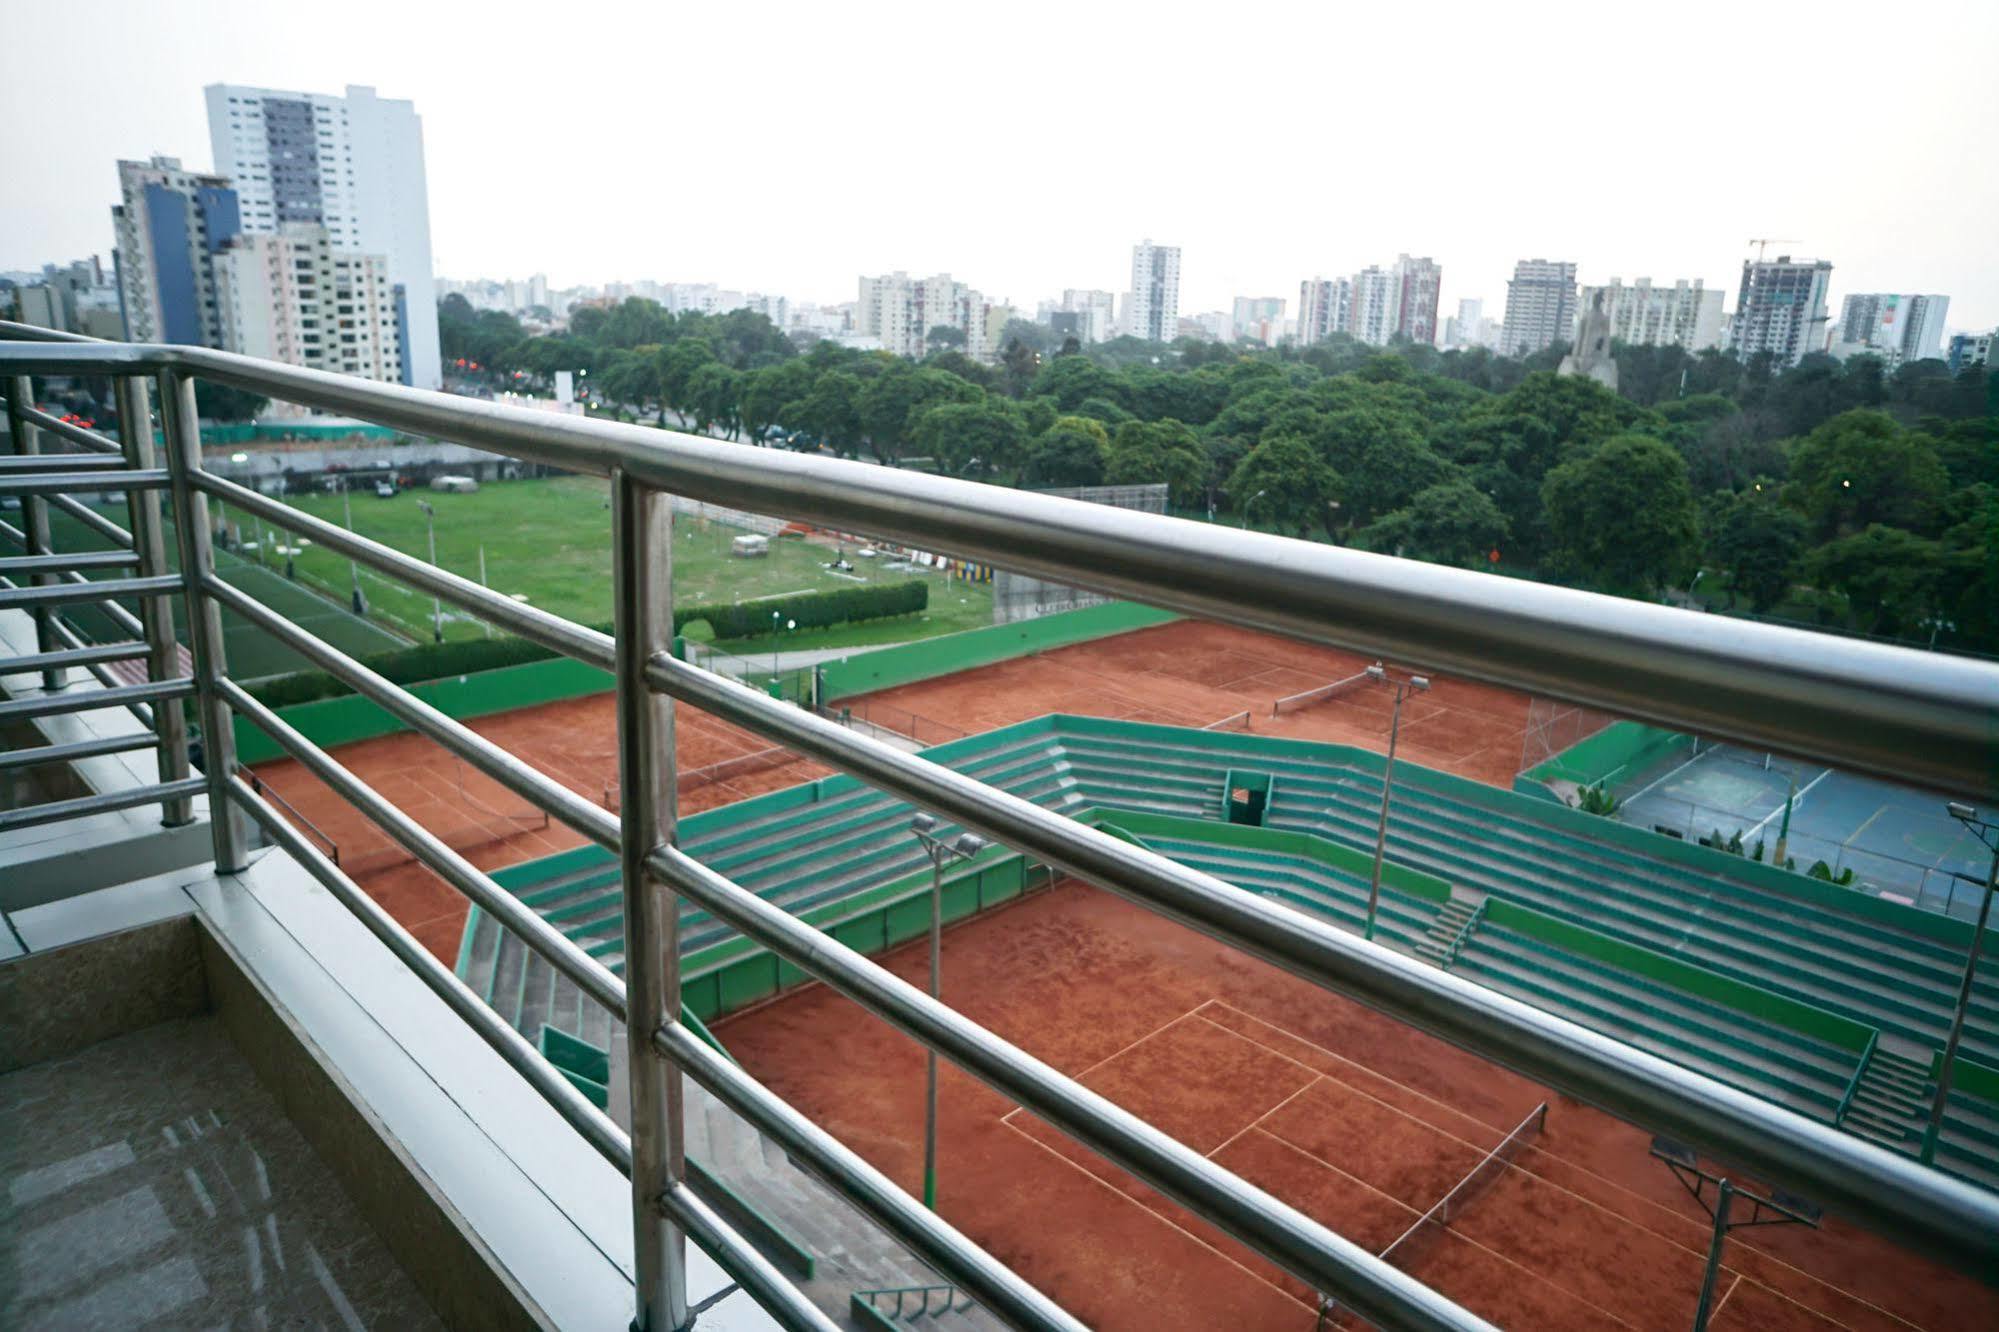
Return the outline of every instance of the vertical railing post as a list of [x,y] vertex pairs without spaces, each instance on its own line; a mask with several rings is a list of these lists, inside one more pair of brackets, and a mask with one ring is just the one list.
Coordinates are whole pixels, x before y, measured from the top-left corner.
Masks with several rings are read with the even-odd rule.
[[[27,376],[14,376],[8,382],[7,396],[9,427],[16,453],[26,455],[40,453],[40,431],[26,421],[21,411],[33,405],[32,379]],[[26,539],[26,555],[45,556],[53,553],[45,498],[37,495],[23,495],[22,500],[23,532]],[[54,607],[36,607],[32,613],[36,630],[38,652],[58,651],[63,645],[54,631],[53,621],[58,612]],[[66,684],[66,670],[58,668],[44,668],[42,675],[43,689],[50,691],[61,689]],[[59,575],[42,571],[31,576],[32,585],[47,586],[60,582]]]
[[628,1072],[634,1220],[637,1332],[679,1332],[688,1322],[684,1234],[665,1217],[660,1199],[684,1180],[683,1085],[679,1070],[659,1053],[651,1036],[667,1022],[678,1021],[680,993],[679,901],[646,867],[651,850],[675,838],[677,810],[672,699],[651,689],[644,674],[648,659],[671,648],[671,511],[663,494],[643,488],[619,468],[612,475],[614,587]]
[[[146,381],[138,376],[121,376],[115,381],[121,450],[127,467],[148,470],[157,465]],[[129,524],[140,577],[152,577],[172,572],[165,551],[160,493],[155,489],[127,491]],[[177,647],[170,603],[161,597],[140,598],[139,612],[148,648],[147,662],[150,679],[165,680],[179,675]],[[187,726],[181,702],[169,699],[154,707],[159,781],[173,782],[185,779],[190,773]],[[171,828],[192,822],[192,799],[185,796],[163,802],[162,823]]]
[[165,426],[178,552],[185,588],[187,619],[203,742],[203,765],[208,784],[209,809],[216,873],[236,873],[246,868],[247,838],[243,818],[229,794],[228,782],[235,768],[235,750],[230,710],[219,694],[218,684],[228,674],[219,607],[201,586],[201,578],[214,568],[206,495],[194,487],[193,478],[202,463],[194,380],[167,370],[160,375],[161,416]]

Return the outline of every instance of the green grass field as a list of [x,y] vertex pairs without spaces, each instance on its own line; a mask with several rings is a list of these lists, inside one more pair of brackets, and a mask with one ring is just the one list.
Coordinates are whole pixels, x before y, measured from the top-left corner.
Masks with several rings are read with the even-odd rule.
[[[226,581],[350,655],[364,656],[408,645],[408,639],[386,627],[350,614],[343,600],[284,578],[281,569],[263,568],[233,552],[217,551],[217,565]],[[232,674],[242,679],[255,679],[313,668],[303,658],[227,610],[222,616],[227,660]],[[66,513],[50,511],[50,538],[56,550],[68,552],[107,549],[110,543]],[[100,607],[84,604],[65,608],[64,617],[81,633],[95,641],[115,641],[125,636]],[[178,638],[187,641],[182,598],[170,598]],[[167,518],[164,535],[170,565],[178,569],[173,522]],[[104,515],[123,527],[129,518],[123,504],[104,508]],[[97,576],[102,580],[115,580],[117,573],[106,571]],[[137,602],[129,599],[121,603],[136,612]]]
[[[582,476],[485,484],[472,495],[414,491],[383,500],[363,491],[350,497],[354,531],[402,551],[427,559],[426,525],[418,500],[434,505],[438,564],[464,577],[480,579],[482,547],[486,585],[583,624],[607,623],[612,617],[610,527],[606,482]],[[844,576],[824,568],[833,552],[814,542],[772,539],[769,557],[747,561],[730,555],[730,542],[742,529],[681,515],[676,520],[673,578],[676,603],[718,603],[921,576],[931,579],[931,607],[921,616],[842,626],[786,636],[784,648],[835,647],[921,638],[991,623],[991,589],[918,572],[889,572],[848,552],[856,571]],[[431,638],[431,599],[363,568],[359,577],[372,614],[415,639]],[[333,552],[307,547],[294,556],[299,576],[344,600],[350,588],[348,561]],[[259,535],[255,520],[230,510],[226,517],[277,569],[284,558],[272,548],[287,538]],[[287,497],[298,508],[330,522],[343,523],[343,500],[337,493]],[[482,637],[484,626],[445,607],[446,638]],[[767,636],[724,646],[768,652]]]

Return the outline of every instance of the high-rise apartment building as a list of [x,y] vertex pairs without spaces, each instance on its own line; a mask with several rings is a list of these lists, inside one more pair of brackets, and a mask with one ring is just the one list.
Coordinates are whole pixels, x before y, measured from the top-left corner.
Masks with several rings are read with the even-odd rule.
[[1371,265],[1354,275],[1351,281],[1349,330],[1356,339],[1374,346],[1386,346],[1395,333],[1402,308],[1400,274],[1394,269]]
[[1441,268],[1433,260],[1401,254],[1390,267],[1372,265],[1354,275],[1349,284],[1347,329],[1357,340],[1382,347],[1398,336],[1426,345],[1435,345],[1437,330],[1436,315],[1441,284]]
[[1286,301],[1279,297],[1266,297],[1260,298],[1236,297],[1233,302],[1231,325],[1235,339],[1250,339],[1271,347],[1277,346],[1283,336]]
[[287,221],[274,232],[242,234],[216,256],[215,273],[224,344],[231,351],[308,368],[388,382],[400,382],[403,364],[396,297],[385,257],[337,248],[323,224]]
[[1924,359],[1940,358],[1949,297],[1937,294],[1866,293],[1845,296],[1838,331],[1834,341],[1836,350],[1846,354],[1869,353],[1882,357],[1889,368]]
[[1334,334],[1350,332],[1353,289],[1352,278],[1314,278],[1301,281],[1297,333],[1299,344],[1308,346],[1321,342]]
[[371,87],[349,85],[344,96],[216,84],[205,89],[215,168],[234,182],[242,202],[242,231],[273,234],[286,222],[324,225],[333,249],[384,256],[395,294],[401,381],[423,387],[439,387],[441,378],[421,121],[409,100],[379,98]]
[[1779,367],[1794,367],[1807,352],[1823,350],[1828,319],[1826,297],[1832,265],[1827,261],[1797,260],[1782,254],[1774,261],[1744,261],[1737,304],[1730,326],[1730,343],[1737,355],[1745,360],[1759,353],[1770,352]]
[[157,156],[147,162],[119,161],[120,203],[112,209],[116,242],[114,261],[126,337],[131,341],[179,343],[221,348],[224,344],[214,281],[214,255],[241,231],[239,198],[226,177],[184,170],[177,158]]
[[1483,298],[1464,298],[1458,302],[1457,313],[1445,321],[1444,345],[1446,349],[1466,350],[1475,347],[1497,349],[1501,342],[1501,328],[1498,322],[1483,315]]
[[1115,292],[1090,289],[1064,289],[1057,311],[1078,316],[1073,322],[1075,336],[1083,343],[1103,342],[1117,336]]
[[1529,355],[1572,337],[1577,308],[1576,263],[1536,259],[1517,261],[1513,278],[1509,282],[1501,349],[1504,354],[1517,357]]
[[988,323],[990,304],[982,294],[944,274],[912,281],[904,271],[881,277],[862,277],[859,281],[859,298],[855,311],[855,331],[864,337],[876,339],[883,349],[907,357],[922,357],[930,348],[926,342],[931,330],[942,326],[957,329],[964,337],[962,352],[973,359],[991,360],[993,352]]
[[1441,284],[1441,267],[1428,257],[1415,258],[1403,253],[1395,263],[1398,284],[1398,306],[1394,332],[1420,345],[1435,346],[1437,339],[1437,313]]
[[1701,279],[1675,281],[1671,286],[1656,284],[1649,278],[1640,278],[1627,285],[1617,277],[1602,287],[1582,287],[1578,309],[1589,309],[1597,293],[1602,292],[1612,340],[1632,346],[1678,346],[1691,353],[1720,346],[1723,335],[1723,291],[1705,288]]
[[1986,367],[1993,364],[1992,354],[1995,341],[1999,341],[1999,331],[1974,334],[1956,334],[1951,337],[1946,354],[1946,361],[1951,374],[1955,376],[1969,369]]
[[1132,248],[1131,285],[1125,300],[1124,333],[1151,341],[1169,342],[1178,336],[1181,252],[1178,247],[1155,245],[1149,238]]

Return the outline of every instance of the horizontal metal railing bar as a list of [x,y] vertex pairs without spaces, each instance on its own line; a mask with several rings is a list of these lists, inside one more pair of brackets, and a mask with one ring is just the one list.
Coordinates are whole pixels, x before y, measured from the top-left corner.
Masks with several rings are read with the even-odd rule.
[[613,637],[510,598],[385,545],[361,536],[204,470],[193,477],[195,486],[216,498],[290,532],[310,538],[316,545],[356,560],[562,654],[609,671],[616,667]]
[[1080,1332],[1082,1323],[893,1182],[858,1155],[682,1025],[670,1022],[655,1034],[655,1046],[687,1074],[929,1266],[951,1278],[1008,1326]]
[[1989,1280],[1999,1279],[1999,1199],[1866,1142],[1324,923],[730,680],[661,654],[647,665],[648,682],[674,697],[853,776],[1318,984],[1617,1115],[1697,1145]]
[[229,794],[295,860],[315,878],[429,988],[511,1066],[607,1161],[626,1175],[630,1170],[630,1145],[626,1134],[540,1055],[531,1043],[512,1027],[309,840],[237,776],[230,777]]
[[151,489],[166,488],[170,483],[167,471],[159,468],[139,469],[121,468],[96,472],[71,471],[0,474],[0,495],[44,495],[53,493]]
[[26,806],[0,812],[0,833],[50,823],[67,821],[201,794],[206,790],[206,778],[196,777],[173,782],[154,784],[95,794],[69,800]]
[[578,794],[366,666],[359,661],[299,627],[212,574],[203,579],[203,589],[233,611],[429,738],[437,741],[475,767],[598,844],[615,850],[620,834],[618,815]]
[[47,497],[50,505],[65,512],[90,529],[112,542],[119,548],[130,549],[134,546],[131,533],[121,525],[104,516],[91,506],[69,495],[53,494]]
[[135,552],[112,550],[108,551],[81,551],[40,556],[14,556],[0,557],[0,575],[27,574],[76,570],[138,567],[139,560]]
[[[57,639],[71,649],[82,650],[94,646],[59,615],[51,619],[51,628]],[[101,664],[88,663],[83,667],[104,689],[122,688],[120,680]],[[155,730],[155,719],[151,705],[144,702],[129,702],[124,707],[149,731]],[[114,603],[106,602],[103,606],[104,611],[115,611],[120,615],[130,615]]]
[[1999,706],[1999,667],[1946,654],[1926,653],[931,475],[591,419],[562,417],[188,347],[0,342],[0,365],[18,374],[168,369],[565,469],[603,475],[618,466],[641,483],[692,498],[868,534],[1202,617],[1266,630],[1810,757],[1983,800],[1999,793],[1988,718]]
[[194,682],[188,677],[178,677],[173,679],[66,693],[28,695],[0,702],[0,721],[14,721],[121,706],[134,702],[157,702],[188,697],[194,693]]
[[381,795],[232,680],[221,679],[217,689],[226,703],[270,736],[283,749],[428,868],[480,906],[500,924],[622,1021],[624,1014],[624,986],[613,973],[425,827]]
[[148,655],[149,647],[141,642],[120,642],[32,654],[16,657],[0,658],[0,675],[57,668],[80,667],[98,663],[139,658]]
[[122,456],[97,453],[39,453],[30,454],[0,455],[0,477],[29,473],[38,473],[91,475],[109,470],[122,469],[125,465]]
[[1329,1292],[1370,1320],[1388,1327],[1484,1329],[1489,1325],[1430,1288],[945,1005],[875,963],[673,847],[663,846],[652,851],[646,863],[672,890],[930,1048],[1142,1181],[1180,1203],[1317,1290]]
[[122,452],[120,443],[104,435],[72,422],[65,421],[39,409],[23,405],[21,414],[27,422],[94,453],[116,455]]
[[[1426,1015],[1420,1025],[1436,1034],[1633,1119],[1664,1128],[1649,1104],[1633,1093],[1620,1057],[1627,1049],[1609,1044],[1582,1028],[1572,1029],[1587,1039],[1596,1056],[1579,1062],[1559,1034],[1552,1044],[1536,1023],[1530,1031],[1537,1052],[1531,1064],[1523,1060],[1513,1040],[1498,1041],[1483,1039],[1486,1029],[1480,1018],[1493,993],[1465,986],[1441,997],[1393,972],[1379,973],[1350,949],[1320,938],[1303,941],[1303,957],[1297,955],[1301,943],[1279,934],[1288,941],[1279,950],[1258,944],[1260,954],[1286,968],[1407,1020],[1419,1013]],[[910,760],[902,782],[888,780],[909,756],[883,745],[872,763],[855,764],[858,748],[842,749],[838,741],[853,738],[852,733],[825,723],[818,743],[811,743],[809,732],[815,720],[807,714],[690,667],[686,680],[705,684],[707,691],[698,695],[667,691],[828,761],[929,808],[1018,846],[1017,835],[999,830],[968,807],[946,808],[926,797],[938,789],[934,776],[920,760]],[[1771,1144],[1789,1142],[1789,1125],[1757,1126],[1747,1133],[1737,1129],[1717,1133],[1704,1117],[1692,1118],[1703,1096],[1723,1088],[1713,1083],[1686,1089],[1676,1099],[1674,1121],[1680,1136],[1701,1143],[1722,1156],[1782,1177],[1809,1176],[1822,1195],[1836,1191],[1824,1185],[1849,1164],[1837,1152],[1843,1146],[1866,1147],[1858,1140],[1843,1136],[1832,1144],[1836,1155],[1829,1163],[1800,1167],[1793,1152],[1770,1153]],[[584,658],[608,666],[612,648],[609,637],[562,621],[557,634],[536,633],[535,616],[517,614],[525,609],[473,583],[453,588],[433,582],[443,596],[476,612],[489,612],[496,623],[519,628],[558,650],[578,642],[593,651]],[[1079,870],[1073,858],[1064,867],[1158,909],[1159,901],[1118,878],[1107,878],[1101,861],[1092,870]],[[365,551],[355,542],[347,550],[388,572],[400,574],[414,560],[385,548]],[[615,846],[615,829],[606,817],[600,830],[573,824],[602,845]],[[1360,973],[1335,986],[1323,969],[1335,963],[1344,971]],[[1902,1215],[1924,1216],[1929,1203],[1918,1197],[1901,1210]],[[265,515],[276,522],[297,513],[272,501],[264,501],[273,511]],[[724,695],[736,697],[755,711],[747,716],[724,705]],[[1844,1209],[1863,1218],[1876,1212],[1872,1207],[1856,1208],[1849,1202]],[[1213,928],[1182,914],[1177,918],[1213,933]],[[1259,918],[1246,923],[1254,931],[1262,931],[1268,923]],[[535,795],[518,785],[513,788],[531,800]],[[1051,814],[1062,826],[1080,827]],[[1647,1067],[1647,1077],[1656,1077],[1660,1069]],[[1193,872],[1164,862],[1183,875]],[[1871,1194],[1872,1184],[1861,1184],[1862,1191]],[[1424,976],[1442,975],[1423,967]],[[1240,936],[1230,941],[1248,947]],[[667,686],[656,674],[654,684]],[[1049,859],[1046,848],[1036,852]],[[1663,1064],[1675,1074],[1683,1071]],[[336,527],[331,534],[346,535]]]
[[0,752],[0,771],[52,764],[152,748],[158,743],[157,738],[147,731],[128,734]]
[[61,605],[106,600],[114,597],[167,596],[178,594],[183,587],[179,575],[162,575],[116,579],[92,580],[79,576],[78,581],[66,584],[0,589],[0,609]]
[[689,1184],[674,1184],[659,1198],[660,1210],[717,1263],[763,1310],[790,1332],[840,1332],[841,1325],[830,1318],[739,1233],[730,1227]]

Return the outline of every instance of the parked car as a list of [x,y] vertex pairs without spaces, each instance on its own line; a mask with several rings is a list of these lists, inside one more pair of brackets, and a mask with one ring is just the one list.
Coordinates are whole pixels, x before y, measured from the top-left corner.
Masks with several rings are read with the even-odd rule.
[[380,480],[375,485],[375,495],[380,498],[393,498],[399,493],[393,481],[387,480]]

